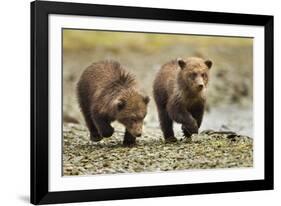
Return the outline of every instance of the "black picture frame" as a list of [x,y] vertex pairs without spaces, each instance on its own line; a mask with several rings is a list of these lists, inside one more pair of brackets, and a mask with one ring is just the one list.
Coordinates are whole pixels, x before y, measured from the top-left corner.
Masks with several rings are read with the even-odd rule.
[[[268,190],[273,189],[274,184],[273,171],[273,85],[273,16],[242,14],[210,12],[180,10],[118,6],[55,2],[35,1],[31,3],[31,169],[31,178],[31,203],[36,204],[64,203],[73,202],[125,199],[170,196],[234,192],[261,190]],[[265,84],[265,126],[264,169],[265,177],[261,180],[239,181],[208,183],[155,186],[124,188],[106,189],[80,190],[53,192],[49,192],[48,187],[48,139],[49,135],[48,128],[49,121],[48,92],[49,85],[48,72],[48,14],[76,15],[141,19],[199,22],[226,24],[249,25],[263,26],[265,29],[265,48],[264,52],[265,62],[264,66],[265,74],[264,78]]]

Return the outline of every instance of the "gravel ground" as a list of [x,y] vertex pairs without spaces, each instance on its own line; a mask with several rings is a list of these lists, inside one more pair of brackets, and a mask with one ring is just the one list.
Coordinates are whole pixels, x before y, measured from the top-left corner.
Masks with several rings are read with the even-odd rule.
[[223,134],[212,131],[204,131],[197,135],[193,135],[191,139],[183,139],[182,135],[179,131],[176,135],[179,141],[175,143],[165,144],[159,129],[151,128],[145,128],[143,136],[137,139],[137,145],[134,147],[125,147],[122,145],[123,135],[123,129],[118,124],[114,124],[115,132],[113,136],[94,143],[89,140],[89,135],[87,129],[81,125],[69,123],[65,123],[63,127],[64,140],[63,145],[63,175],[67,176],[74,175],[83,175],[106,174],[121,173],[144,172],[166,171],[192,169],[223,168],[248,167],[253,167],[253,142],[252,138],[231,133],[227,134]]

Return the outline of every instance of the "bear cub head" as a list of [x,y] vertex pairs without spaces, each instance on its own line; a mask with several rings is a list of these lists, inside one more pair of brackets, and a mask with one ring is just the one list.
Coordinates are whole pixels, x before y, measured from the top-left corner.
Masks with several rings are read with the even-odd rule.
[[130,134],[136,137],[140,137],[142,133],[143,122],[145,117],[147,113],[147,106],[150,100],[148,96],[145,96],[135,91],[131,91],[133,92],[128,92],[118,98],[114,102],[116,110],[116,120],[125,126],[125,127]]
[[209,78],[209,70],[211,69],[212,65],[212,61],[196,57],[190,57],[186,59],[179,58],[178,57],[177,62],[180,68],[178,79],[179,86],[190,92],[189,93],[194,95],[199,94],[204,92],[208,84]]

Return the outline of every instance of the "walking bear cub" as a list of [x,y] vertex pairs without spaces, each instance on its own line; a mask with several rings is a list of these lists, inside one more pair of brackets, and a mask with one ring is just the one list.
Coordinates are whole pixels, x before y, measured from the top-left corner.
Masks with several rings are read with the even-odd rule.
[[85,120],[90,133],[90,137],[92,141],[99,141],[104,137],[110,137],[114,132],[114,128],[109,124],[116,120],[126,127],[123,143],[125,145],[134,145],[137,137],[141,136],[142,132],[143,121],[147,112],[147,105],[149,101],[149,97],[142,94],[138,88],[135,78],[130,74],[116,61],[102,61],[100,62],[94,63],[87,68],[82,74],[77,86],[78,100]]
[[157,106],[160,124],[164,137],[166,142],[173,142],[178,140],[174,137],[173,127],[173,121],[182,124],[182,129],[185,137],[190,137],[193,133],[197,133],[202,121],[206,99],[206,89],[209,78],[209,71],[212,65],[212,61],[194,57],[190,57],[185,59],[178,58],[177,60],[173,60],[163,65],[154,80],[153,91],[154,98]]

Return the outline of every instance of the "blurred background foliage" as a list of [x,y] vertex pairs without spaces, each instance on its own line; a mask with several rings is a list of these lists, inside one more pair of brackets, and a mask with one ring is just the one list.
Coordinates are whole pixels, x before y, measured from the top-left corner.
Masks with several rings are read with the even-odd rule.
[[150,53],[160,51],[164,47],[171,45],[177,44],[181,44],[194,45],[202,47],[216,46],[219,44],[224,46],[233,47],[243,47],[252,45],[252,40],[249,38],[231,38],[207,36],[184,35],[174,34],[176,35],[166,34],[142,33],[125,32],[107,32],[103,31],[83,30],[64,30],[64,39],[63,44],[64,50],[68,51],[87,50],[91,50],[98,47],[104,47],[105,49],[112,50],[117,52],[123,48],[129,49],[134,51],[145,52]]

